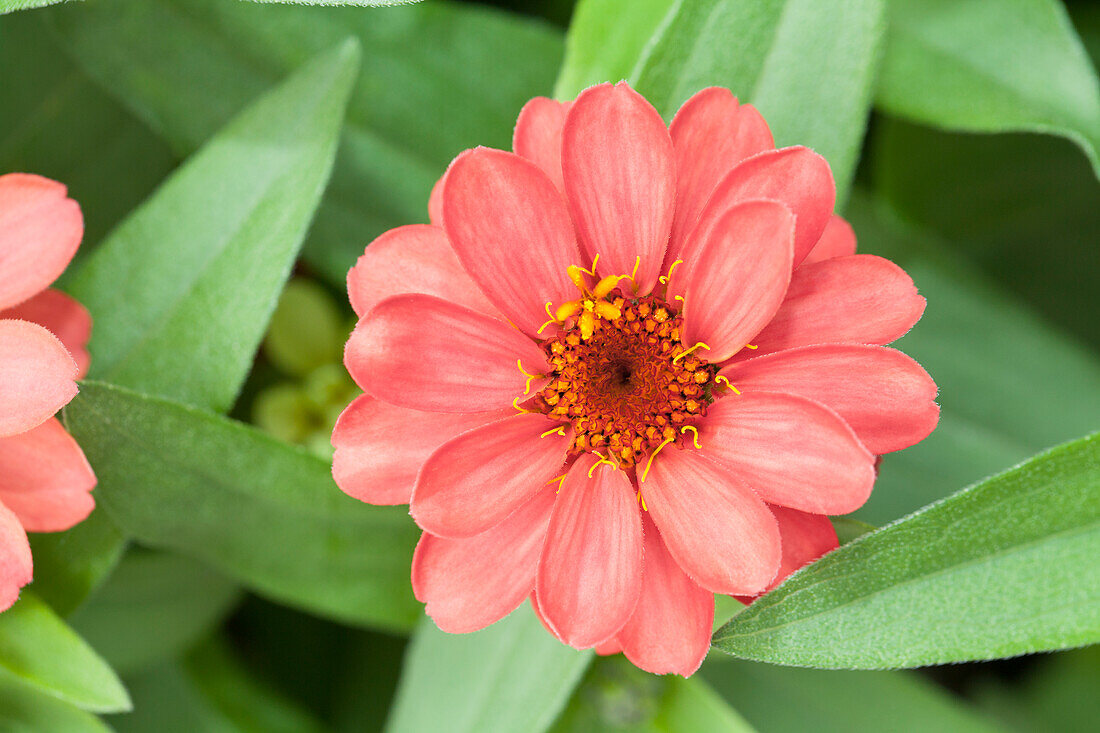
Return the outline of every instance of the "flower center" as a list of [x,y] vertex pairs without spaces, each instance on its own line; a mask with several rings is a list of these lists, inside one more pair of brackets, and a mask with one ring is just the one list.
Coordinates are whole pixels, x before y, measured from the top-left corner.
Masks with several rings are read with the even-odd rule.
[[570,423],[574,432],[573,451],[596,453],[623,468],[635,466],[666,445],[684,441],[694,419],[703,415],[712,397],[717,366],[709,364],[695,353],[700,346],[686,347],[681,341],[682,316],[669,303],[654,294],[638,298],[622,296],[616,285],[612,290],[602,280],[590,293],[582,288],[582,298],[558,309],[559,315],[572,310],[563,320],[560,334],[541,342],[551,368],[546,385],[526,407]]

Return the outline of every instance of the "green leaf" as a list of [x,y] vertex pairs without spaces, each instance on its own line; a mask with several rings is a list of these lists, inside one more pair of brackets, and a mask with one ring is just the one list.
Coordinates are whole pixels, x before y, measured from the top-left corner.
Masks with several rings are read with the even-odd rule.
[[422,0],[247,0],[250,2],[262,3],[285,4],[313,5],[324,6],[355,6],[378,7],[388,7],[412,4]]
[[244,731],[262,731],[266,733],[317,733],[325,729],[306,712],[261,681],[216,638],[197,647],[184,661],[160,665],[127,679],[135,700],[135,711],[123,716],[111,716],[110,723],[121,733],[240,733]]
[[1003,680],[986,678],[977,680],[970,692],[980,707],[986,710],[991,717],[1001,721],[1011,729],[1041,733],[1045,731],[1068,731],[1089,730],[1100,716],[1100,698],[1094,692],[1100,688],[1100,645],[1054,654],[1037,660],[1024,674],[1023,679],[1015,679],[1006,685]]
[[240,599],[240,592],[235,583],[195,561],[172,554],[146,551],[134,548],[122,561],[114,573],[69,620],[75,630],[85,639],[121,674],[125,675],[156,662],[173,658],[186,650],[223,618]]
[[94,355],[91,374],[144,391],[223,411],[228,410],[251,366],[255,352],[326,183],[358,58],[356,42],[350,39],[311,62],[232,121],[162,185],[156,194],[123,222],[89,260],[72,283],[71,291],[97,318],[90,349]]
[[83,67],[182,153],[190,152],[255,95],[312,55],[351,35],[360,39],[364,54],[363,72],[353,93],[333,179],[303,255],[334,284],[343,287],[347,271],[371,239],[390,227],[427,220],[428,193],[452,157],[465,148],[482,145],[509,149],[516,115],[528,98],[549,92],[562,52],[560,34],[543,25],[497,11],[464,4],[426,3],[371,12],[356,8],[267,7],[221,0],[101,0],[51,11],[50,17],[73,55]]
[[86,519],[74,527],[64,532],[30,535],[35,574],[33,587],[36,594],[48,603],[59,615],[68,616],[83,603],[88,594],[104,580],[115,567],[124,552],[127,541],[102,510],[96,510]]
[[846,544],[863,535],[875,530],[875,526],[847,516],[830,517],[830,519],[841,545]]
[[980,0],[891,0],[888,37],[876,97],[876,105],[885,112],[936,126],[977,132],[1034,131],[1065,136],[1080,146],[1100,175],[1100,90],[1095,72],[1063,6],[1058,0],[1005,0],[994,7]]
[[124,687],[109,666],[43,602],[25,591],[18,602],[0,616],[0,671],[59,699],[95,713],[130,710],[130,700]]
[[65,2],[69,0],[0,0],[0,14],[12,13],[21,10],[43,7],[61,2]]
[[30,171],[66,183],[70,196],[81,204],[85,227],[84,239],[76,261],[91,250],[115,223],[142,201],[177,162],[166,144],[95,84],[64,54],[38,12],[5,17],[0,25],[0,72],[5,82],[0,87],[0,171]]
[[668,12],[675,4],[675,0],[581,0],[576,5],[566,38],[565,54],[554,90],[554,96],[561,100],[572,99],[586,87],[603,82],[616,82],[630,77],[647,44]]
[[713,636],[716,647],[740,657],[776,663],[829,668],[894,668],[996,658],[1100,642],[1100,566],[1094,560],[1100,552],[1100,433],[1059,447],[844,546],[795,575],[741,613]]
[[40,733],[44,731],[63,731],[67,733],[110,733],[110,729],[94,715],[45,693],[6,674],[0,674],[0,728],[9,733]]
[[894,733],[924,733],[935,730],[957,733],[972,732],[991,733],[999,728],[985,720],[971,707],[916,673],[901,671],[885,672],[808,670],[731,660],[715,659],[702,667],[701,674],[723,697],[760,730],[770,733],[849,733],[853,731],[890,731]]
[[901,264],[913,278],[929,304],[920,323],[895,345],[918,360],[937,381],[942,409],[940,424],[930,437],[905,451],[884,456],[873,496],[856,517],[879,526],[1045,449],[1096,429],[1096,417],[1100,412],[1100,360],[1042,320],[1020,302],[988,282],[952,251],[957,248],[914,230],[895,225],[879,215],[879,203],[857,194],[847,212],[858,235],[860,251],[883,255]]
[[452,635],[440,631],[429,618],[422,619],[408,649],[395,700],[386,729],[387,733],[446,730],[450,733],[500,732],[541,733],[551,726],[591,661],[592,652],[580,652],[560,643],[544,629],[532,611],[525,605],[494,625],[476,633]]
[[[634,85],[668,120],[690,95],[712,84],[729,88],[741,99],[757,106],[766,119],[779,146],[803,144],[823,154],[832,166],[840,201],[844,199],[857,162],[870,105],[877,58],[885,27],[883,0],[846,0],[840,3],[822,3],[811,0],[753,3],[731,0],[678,0],[654,30],[651,24],[656,12],[648,8],[639,19],[629,19],[617,33],[629,31],[648,36],[643,45],[637,36],[624,49],[645,49],[629,77]],[[604,44],[601,28],[633,13],[626,3],[602,3],[577,19],[586,25],[571,30],[569,76],[559,84],[558,94],[568,97],[580,90],[568,81],[591,82],[593,76],[623,68],[621,60],[605,61],[606,51],[587,48]],[[595,68],[580,70],[586,61]]]
[[[947,133],[885,118],[877,120],[870,150],[875,190],[903,220],[912,222],[951,242],[951,249],[976,263],[983,271],[1032,304],[1037,310],[1100,348],[1100,319],[1092,317],[1094,272],[1100,271],[1100,249],[1095,248],[1095,233],[1100,230],[1100,183],[1078,149],[1064,139],[1028,134],[991,135]],[[1034,266],[1037,255],[1042,257],[1042,266]]]
[[66,408],[70,428],[98,474],[97,500],[121,529],[146,545],[175,550],[206,562],[260,594],[280,602],[343,621],[398,630],[410,629],[421,611],[409,588],[409,567],[418,532],[402,507],[371,507],[342,494],[333,482],[329,464],[239,423],[192,408],[101,383],[84,382],[78,395]]
[[754,730],[698,676],[688,679],[672,675],[658,677],[642,671],[620,656],[597,659],[553,729],[555,733],[668,733],[680,731],[694,733],[743,733]]

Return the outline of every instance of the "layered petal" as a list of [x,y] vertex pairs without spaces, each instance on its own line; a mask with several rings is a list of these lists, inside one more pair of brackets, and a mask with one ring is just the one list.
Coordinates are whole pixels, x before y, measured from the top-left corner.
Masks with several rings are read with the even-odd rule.
[[430,193],[428,205],[429,220],[432,225],[439,227],[443,227],[443,213],[442,194],[446,176],[446,171],[435,183]]
[[13,512],[0,503],[0,612],[5,611],[18,599],[20,588],[31,582],[33,574],[31,551],[26,534],[17,517]]
[[525,104],[518,116],[513,136],[513,149],[515,153],[535,163],[551,180],[560,192],[564,190],[561,160],[562,130],[566,114],[571,106],[571,102],[560,102],[544,97],[535,97]]
[[96,483],[96,478],[81,449],[56,418],[51,418],[31,430],[0,439],[0,501],[18,517],[25,530],[32,532],[56,532],[68,529],[87,517],[95,506],[90,493]]
[[557,305],[576,297],[576,288],[568,277],[567,268],[582,261],[563,196],[548,177],[533,163],[515,154],[482,147],[462,153],[450,166],[443,194],[443,213],[447,235],[461,263],[488,298],[519,329],[533,338],[547,318],[546,303]]
[[[780,506],[768,505],[778,524],[782,543],[782,558],[779,571],[776,578],[764,593],[779,585],[791,574],[836,548],[839,544],[837,536],[829,518],[820,514],[808,513]],[[748,604],[762,593],[755,596],[739,596],[738,600]]]
[[917,292],[912,280],[901,268],[888,260],[872,255],[850,255],[798,267],[791,278],[786,297],[771,321],[754,339],[758,355],[811,344],[840,343],[886,344],[900,338],[920,319],[926,302]]
[[721,362],[735,354],[771,320],[783,301],[791,275],[795,221],[789,209],[781,203],[772,201],[749,201],[734,206],[709,230],[707,239],[700,243],[682,279],[672,278],[673,289],[679,281],[683,286],[683,338],[685,344],[704,343],[709,347],[704,356],[709,362]]
[[605,463],[597,464],[591,455],[585,455],[576,461],[563,482],[551,516],[545,545],[538,566],[536,586],[539,608],[549,626],[561,641],[577,648],[587,648],[609,640],[630,618],[639,597],[642,577],[643,543],[640,513],[630,481],[622,471]]
[[616,637],[626,657],[638,667],[655,674],[675,673],[687,677],[699,668],[709,649],[714,615],[714,595],[699,586],[688,577],[667,550],[658,530],[648,513],[643,513],[644,563],[641,595],[634,613]]
[[875,481],[874,456],[866,449],[846,422],[832,410],[807,398],[790,394],[762,392],[747,392],[741,395],[729,395],[714,402],[697,425],[700,441],[707,457],[727,467],[767,502],[821,514],[844,514],[855,510],[866,502]]
[[836,257],[851,255],[856,253],[857,242],[854,231],[849,223],[839,215],[833,214],[817,242],[803,261],[801,265],[806,265]]
[[737,98],[728,90],[720,87],[711,87],[699,91],[686,101],[676,114],[669,128],[676,159],[676,205],[670,241],[665,260],[667,266],[681,254],[684,241],[698,221],[699,215],[720,180],[742,160],[774,147],[774,143],[766,122],[752,105],[739,105]]
[[407,294],[392,297],[378,304],[357,325],[346,346],[344,361],[351,376],[367,393],[395,405],[432,412],[480,412],[505,407],[526,393],[527,379],[517,366],[518,359],[529,372],[547,371],[544,355],[535,343],[502,321],[429,295]]
[[779,532],[775,520],[762,501],[739,479],[726,468],[705,458],[698,451],[670,449],[659,453],[640,491],[669,551],[681,568],[700,586],[716,593],[745,595],[759,592],[774,579],[780,563],[781,549]]
[[13,173],[0,176],[0,309],[16,305],[48,287],[64,270],[76,252],[83,234],[83,218],[78,204],[67,196],[67,188],[62,184],[37,175]]
[[599,269],[602,275],[629,275],[634,271],[636,258],[640,258],[635,280],[636,292],[646,295],[657,283],[671,228],[676,193],[675,164],[671,138],[658,112],[625,82],[616,85],[602,84],[582,91],[565,118],[562,143],[562,162],[565,190],[581,244],[590,257],[600,254]]
[[60,340],[41,326],[26,321],[6,319],[0,321],[0,437],[21,433],[42,423],[70,401],[77,391],[75,379],[80,370]]
[[78,365],[78,380],[86,374],[90,361],[87,345],[91,335],[92,319],[86,308],[77,301],[61,291],[54,289],[47,289],[16,306],[0,312],[0,320],[7,319],[25,320],[43,326],[59,339]]
[[337,485],[347,494],[366,503],[381,505],[409,504],[417,473],[429,456],[442,445],[463,432],[504,418],[515,412],[510,409],[478,413],[427,413],[387,404],[368,395],[361,395],[344,410],[333,429],[332,442],[335,449],[332,470]]
[[938,390],[931,377],[917,362],[900,352],[886,347],[861,345],[816,345],[774,353],[727,366],[720,372],[745,394],[755,391],[783,392],[807,397],[832,409],[850,425],[866,448],[876,455],[903,449],[920,441],[934,429],[938,421],[939,407],[934,401]]
[[730,207],[739,202],[754,199],[767,199],[781,201],[794,213],[796,220],[794,248],[794,265],[800,263],[817,242],[831,217],[835,198],[835,185],[828,164],[823,157],[807,148],[798,146],[764,152],[747,159],[738,165],[719,182],[699,217],[699,223],[690,233],[685,244],[683,258],[689,261],[696,246],[708,238],[710,229],[715,226]]
[[408,225],[389,230],[373,241],[348,272],[347,285],[350,302],[357,316],[362,317],[373,307],[386,298],[405,293],[419,293],[432,295],[494,317],[499,317],[499,312],[486,298],[463,268],[440,226]]
[[498,524],[563,471],[572,436],[569,429],[547,433],[562,425],[539,414],[530,413],[514,415],[466,432],[445,443],[430,456],[419,472],[412,495],[410,513],[421,528],[439,537],[464,538],[479,534]]
[[417,599],[426,603],[426,612],[444,632],[465,633],[478,630],[504,617],[521,604],[534,588],[536,571],[555,497],[553,489],[547,486],[495,527],[468,539],[443,539],[424,532],[415,552],[412,565],[412,586]]

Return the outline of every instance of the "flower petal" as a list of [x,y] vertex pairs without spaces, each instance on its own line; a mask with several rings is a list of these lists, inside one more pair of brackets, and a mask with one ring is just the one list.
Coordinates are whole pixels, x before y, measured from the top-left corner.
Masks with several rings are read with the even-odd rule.
[[801,264],[805,265],[840,256],[855,255],[857,243],[855,234],[850,224],[839,215],[833,214],[816,244]]
[[0,501],[16,514],[27,532],[56,532],[68,529],[86,518],[95,506],[90,492],[96,486],[96,478],[81,449],[56,418],[51,418],[27,432],[0,438]]
[[875,456],[864,447],[848,424],[832,410],[804,397],[784,393],[748,392],[741,395],[728,395],[709,406],[706,416],[698,422],[699,437],[705,456],[725,466],[767,502],[823,514],[844,514],[855,510],[867,501],[875,480]]
[[[539,562],[536,585],[539,606],[549,625],[562,642],[579,649],[587,648],[608,641],[630,618],[639,597],[642,577],[643,543],[640,513],[630,482],[622,471],[605,463],[597,464],[590,454],[576,461],[562,485],[551,516],[545,545]],[[587,475],[595,464],[592,479]]]
[[63,184],[37,175],[13,173],[0,176],[0,309],[16,305],[48,287],[65,269],[78,248],[83,232],[83,219],[78,203],[66,197],[67,189]]
[[478,148],[461,154],[450,166],[443,195],[443,209],[447,235],[462,265],[492,303],[522,331],[533,337],[547,318],[545,303],[559,304],[575,298],[577,291],[567,273],[567,267],[582,261],[563,196],[547,176],[533,163],[515,154],[486,148]]
[[55,336],[41,326],[26,321],[6,319],[0,321],[0,437],[21,433],[41,424],[71,400],[77,392],[75,381],[78,371],[77,365],[64,346]]
[[[709,233],[707,240],[701,243],[690,263],[683,279],[684,315],[683,334],[684,344],[705,343],[710,347],[704,354],[708,362],[721,362],[735,354],[770,322],[783,300],[791,275],[795,221],[789,209],[781,203],[772,201],[748,201],[732,207]],[[674,273],[672,280],[674,288],[677,281]]]
[[490,316],[499,317],[499,311],[491,305],[463,268],[440,226],[408,225],[389,230],[373,241],[348,272],[347,285],[350,303],[360,318],[381,301],[391,296],[408,293],[421,293],[436,296]]
[[47,289],[16,306],[0,312],[0,320],[7,319],[25,320],[43,326],[59,339],[78,365],[77,379],[83,378],[90,363],[90,356],[87,347],[91,332],[92,320],[86,308],[77,301],[61,291],[54,289]]
[[924,311],[925,299],[918,294],[912,280],[904,270],[888,260],[872,255],[863,254],[832,258],[828,260],[798,267],[791,277],[786,296],[771,322],[753,339],[758,355],[811,344],[839,343],[886,344],[900,338],[918,321]]
[[581,92],[567,115],[563,129],[562,160],[565,188],[576,229],[588,256],[600,255],[599,270],[605,276],[631,274],[640,256],[635,292],[646,295],[657,283],[671,228],[676,193],[675,163],[671,139],[659,114],[647,101],[624,82],[616,85],[602,84]]
[[681,567],[697,584],[715,593],[731,594],[753,594],[765,588],[774,578],[780,563],[781,549],[779,533],[774,519],[762,500],[727,469],[705,458],[697,451],[672,449],[658,454],[641,489],[644,501],[669,551]]
[[442,194],[446,176],[446,171],[437,181],[433,186],[429,198],[428,206],[429,216],[429,220],[432,225],[443,228]]
[[367,395],[361,395],[344,410],[333,429],[332,442],[335,449],[332,469],[335,482],[345,493],[364,502],[377,505],[409,504],[418,471],[430,455],[443,444],[465,431],[499,420],[515,412],[510,409],[478,413],[428,413],[388,404]]
[[25,531],[13,512],[0,503],[0,613],[6,610],[18,599],[20,588],[31,582],[33,575],[31,551]]
[[480,412],[506,407],[524,393],[528,380],[517,367],[518,358],[526,369],[535,372],[548,370],[542,351],[532,341],[501,321],[429,295],[407,294],[392,297],[378,304],[357,325],[346,346],[344,361],[353,379],[369,394],[395,405],[432,412]]
[[699,586],[688,577],[668,552],[658,530],[647,512],[643,516],[644,550],[644,565],[641,594],[634,614],[617,636],[626,657],[637,666],[654,674],[679,674],[687,678],[699,668],[709,649],[714,615],[714,595]]
[[689,235],[684,246],[684,259],[689,261],[696,246],[707,239],[709,231],[731,206],[742,201],[753,199],[777,200],[787,205],[797,218],[794,247],[794,265],[800,263],[817,242],[830,218],[835,200],[835,185],[828,164],[823,157],[805,147],[797,146],[763,152],[743,161],[725,176],[715,189],[699,217],[699,223]]
[[[808,513],[776,505],[769,505],[769,509],[775,517],[778,524],[782,543],[782,559],[777,577],[767,589],[762,592],[767,592],[781,584],[788,576],[804,566],[818,559],[839,546],[838,539],[832,524],[828,517],[820,514]],[[738,600],[748,604],[761,594],[753,596],[738,596]]]
[[720,180],[742,160],[774,147],[773,139],[765,121],[753,105],[739,105],[736,97],[726,88],[710,87],[698,92],[686,101],[676,114],[669,128],[676,158],[677,194],[671,238],[665,260],[667,266],[681,254],[684,241],[697,222],[701,211]]
[[412,496],[410,512],[419,526],[434,535],[453,538],[473,537],[497,525],[563,471],[567,452],[572,440],[571,430],[543,435],[561,424],[538,414],[519,414],[468,431],[443,444],[425,462],[418,475]]
[[719,372],[746,394],[752,391],[782,392],[804,396],[831,408],[850,425],[865,446],[875,455],[903,449],[920,441],[934,429],[938,421],[939,407],[934,401],[938,390],[931,377],[917,362],[900,352],[886,347],[862,345],[817,345],[783,351],[727,366]]
[[517,119],[513,137],[513,149],[515,153],[535,163],[551,180],[560,191],[564,191],[561,157],[562,129],[566,114],[571,106],[572,102],[561,102],[543,97],[535,97],[525,104]]
[[412,586],[417,599],[427,604],[425,610],[441,630],[450,633],[466,633],[478,630],[502,618],[518,607],[534,588],[536,571],[555,497],[552,487],[545,487],[502,522],[485,532],[467,539],[443,539],[425,532],[417,546],[412,563]]

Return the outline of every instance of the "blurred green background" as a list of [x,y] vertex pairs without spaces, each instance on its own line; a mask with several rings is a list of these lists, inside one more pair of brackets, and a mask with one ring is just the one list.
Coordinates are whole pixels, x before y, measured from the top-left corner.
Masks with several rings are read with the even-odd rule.
[[[232,114],[315,52],[348,32],[361,36],[365,58],[329,190],[232,415],[326,459],[331,423],[355,390],[339,367],[342,341],[354,320],[342,288],[343,274],[371,239],[387,227],[426,219],[427,192],[452,156],[477,143],[507,148],[515,115],[527,97],[552,93],[573,4],[567,0],[497,0],[495,10],[462,1],[388,10],[235,6],[228,0],[117,2],[111,0],[0,17],[0,171],[29,170],[67,183],[86,214],[84,257]],[[907,268],[930,303],[924,319],[899,346],[922,362],[942,387],[943,424],[927,442],[885,459],[873,498],[856,517],[879,526],[1051,446],[1100,428],[1100,325],[1096,297],[1100,267],[1100,184],[1082,151],[1064,138],[1027,133],[967,134],[935,129],[873,111],[846,209],[864,251],[887,255]],[[39,577],[78,549],[99,557],[103,568],[78,568],[58,582],[95,582],[116,559],[115,571],[81,603],[43,581],[33,587],[121,674],[133,698],[134,712],[104,718],[118,731],[275,730],[382,730],[404,669],[418,659],[405,634],[341,624],[261,598],[198,560],[138,544],[114,548],[113,530],[94,521],[65,538],[34,538]],[[569,696],[554,730],[736,730],[741,719],[763,731],[946,730],[1085,731],[1100,721],[1100,653],[1088,648],[1001,661],[897,672],[835,672],[787,668],[735,660],[714,651],[700,673],[706,687],[651,677],[614,658],[579,665],[539,659],[513,662],[537,683],[546,674],[546,696]],[[477,719],[442,689],[462,680],[439,680],[438,698],[412,686],[396,704],[391,730],[418,730],[418,708],[454,704],[456,729],[495,730],[500,719]],[[1083,2],[1067,6],[1095,66],[1100,52],[1100,6]],[[528,628],[483,631],[504,656],[520,653]],[[0,715],[36,728],[34,716],[18,708],[0,683]],[[316,25],[299,26],[303,14],[318,16]],[[416,644],[438,643],[427,631]],[[364,178],[364,166],[384,172]]]

